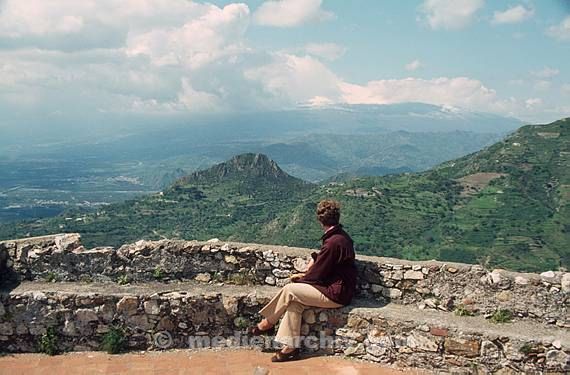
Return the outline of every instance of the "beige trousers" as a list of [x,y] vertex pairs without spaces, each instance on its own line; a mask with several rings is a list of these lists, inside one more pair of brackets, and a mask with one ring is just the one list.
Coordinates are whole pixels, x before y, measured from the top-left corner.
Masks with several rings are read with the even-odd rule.
[[300,347],[300,335],[302,315],[303,310],[308,307],[332,308],[336,308],[344,306],[331,300],[314,287],[308,284],[302,283],[290,283],[285,285],[271,301],[260,310],[260,314],[266,318],[266,320],[274,326],[282,315],[283,317],[276,335],[275,341],[290,347]]

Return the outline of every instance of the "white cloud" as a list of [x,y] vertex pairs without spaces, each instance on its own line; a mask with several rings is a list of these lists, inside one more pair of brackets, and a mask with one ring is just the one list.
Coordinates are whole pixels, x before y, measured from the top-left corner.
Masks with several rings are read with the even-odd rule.
[[42,35],[50,33],[57,34],[62,34],[78,32],[84,27],[84,16],[88,8],[84,3],[71,0],[59,0],[59,7],[41,0],[6,0],[2,5],[2,10],[0,13],[0,35],[10,37],[19,37],[27,35]]
[[552,78],[558,75],[561,72],[557,69],[548,67],[544,67],[543,69],[537,71],[533,71],[530,73],[534,76],[538,78],[543,78],[545,79]]
[[422,67],[422,63],[418,60],[417,59],[405,65],[405,69],[409,71],[415,71],[421,67]]
[[568,16],[563,20],[562,20],[560,24],[552,26],[546,30],[548,35],[561,41],[570,41],[570,16]]
[[300,56],[283,53],[278,53],[273,56],[273,60],[270,64],[247,70],[244,76],[250,80],[260,82],[266,93],[271,94],[271,99],[278,98],[289,105],[317,101],[321,102],[325,101],[340,102],[339,78],[318,60],[310,56]]
[[316,106],[320,106],[335,103],[362,104],[389,104],[411,102],[420,102],[438,105],[462,107],[482,111],[487,111],[512,115],[519,108],[515,98],[501,99],[494,90],[487,87],[480,81],[465,77],[442,77],[429,80],[416,78],[394,79],[370,81],[362,85],[346,81],[337,76],[319,61],[309,56],[300,56],[284,53],[273,55],[274,60],[267,65],[246,71],[246,78],[261,83],[269,100],[278,99],[282,103],[296,104],[300,103]]
[[[19,111],[91,118],[93,112],[162,114],[277,109],[295,106],[301,103],[317,106],[339,103],[366,103],[377,104],[416,101],[506,114],[539,113],[548,109],[533,102],[500,97],[495,91],[476,79],[465,77],[445,77],[430,79],[397,79],[373,80],[359,85],[338,76],[323,62],[337,59],[345,53],[345,47],[332,43],[311,43],[291,50],[274,53],[252,48],[248,43],[246,33],[252,18],[246,4],[230,4],[224,7],[187,1],[155,0],[55,0],[48,2],[41,0],[5,0],[0,17],[0,112],[8,114]],[[296,17],[299,23],[322,18],[321,1],[304,2],[302,10],[312,9],[311,16]],[[559,73],[557,69],[546,67],[534,74],[534,81],[550,79]],[[415,60],[406,65],[410,72],[421,67],[421,61]],[[452,24],[434,20],[433,27],[452,28]],[[289,5],[298,3],[287,1],[278,5]]]
[[123,45],[129,32],[137,34],[141,32],[168,27],[178,28],[190,20],[195,20],[213,9],[220,9],[213,5],[186,1],[158,0],[51,0],[4,0],[0,14],[0,38],[4,45],[23,46],[36,46],[42,48],[68,50],[78,50],[119,47]]
[[0,14],[0,36],[17,37],[24,37],[32,35],[67,34],[75,34],[86,31],[94,26],[100,29],[115,27],[122,29],[151,28],[162,25],[177,25],[182,24],[189,18],[194,18],[215,6],[188,1],[156,0],[84,0],[80,1],[72,0],[4,0]]
[[[175,113],[179,112],[182,108],[180,104],[175,102],[161,102],[155,99],[143,99],[136,97],[132,97],[130,100],[130,108],[126,109],[124,108],[120,108],[121,111],[125,111],[137,113],[148,114],[159,114],[159,115]],[[103,112],[107,112],[107,110],[100,110]]]
[[225,107],[220,97],[212,93],[196,90],[192,85],[187,77],[183,77],[181,83],[182,88],[176,99],[170,100],[160,101],[156,99],[143,99],[136,97],[131,98],[131,104],[130,111],[138,113],[159,114],[168,114],[184,112],[185,113],[202,113],[223,112]]
[[190,20],[178,28],[167,27],[161,28],[155,28],[145,33],[129,33],[126,51],[129,56],[146,55],[151,59],[152,63],[158,66],[181,65],[194,69],[201,67],[224,56],[237,54],[245,50],[242,40],[249,21],[249,8],[244,4],[229,4],[222,9],[212,6],[198,18]]
[[511,7],[504,11],[495,11],[491,22],[495,24],[509,24],[522,22],[530,18],[534,15],[534,9],[528,9],[521,5]]
[[551,86],[551,82],[547,80],[537,80],[534,85],[534,87],[536,90],[543,91],[549,90]]
[[270,0],[265,2],[254,12],[254,20],[260,25],[280,27],[292,27],[313,21],[322,21],[334,18],[334,13],[321,9],[322,0]]
[[561,85],[561,92],[564,94],[570,94],[570,84],[568,83]]
[[57,69],[46,63],[35,61],[29,61],[9,58],[8,56],[1,56],[4,57],[0,61],[0,87],[4,90],[19,85],[32,85],[40,80],[46,80],[53,76]]
[[191,85],[188,79],[185,77],[182,81],[182,91],[178,97],[179,102],[183,104],[190,112],[209,112],[218,110],[222,107],[222,103],[216,95],[206,92],[195,90]]
[[539,106],[541,106],[543,102],[541,98],[530,98],[525,101],[525,105],[527,109],[534,109]]
[[420,8],[421,12],[424,14],[425,20],[432,29],[446,29],[450,30],[463,28],[470,24],[476,14],[484,5],[484,0],[425,0]]
[[303,104],[321,106],[336,103],[363,104],[386,104],[406,102],[422,102],[440,105],[446,105],[505,114],[520,111],[516,103],[499,98],[496,92],[479,81],[464,77],[444,77],[428,80],[414,78],[371,81],[361,85],[343,80],[314,56],[285,53],[247,55],[245,61],[234,63],[227,58],[194,70],[184,66],[157,66],[143,60],[130,58],[120,51],[110,52],[62,52],[30,50],[6,57],[14,52],[0,53],[0,102],[14,104],[20,107],[46,106],[49,111],[75,111],[85,114],[94,109],[110,112],[134,112],[156,114],[232,111],[242,109],[281,109]]
[[442,77],[429,80],[414,78],[383,80],[371,81],[364,85],[360,85],[345,83],[341,85],[344,101],[353,104],[387,104],[407,102],[420,102],[438,105],[447,105],[486,110],[495,112],[500,110],[501,103],[498,99],[495,91],[484,86],[480,81],[464,77],[449,78]]
[[539,70],[530,72],[531,75],[537,78],[534,84],[534,89],[540,91],[546,91],[550,89],[552,85],[551,79],[559,75],[560,71],[557,69],[549,67],[545,67]]
[[0,108],[7,94],[12,98],[33,98],[33,100],[19,100],[15,102],[13,110],[37,111],[49,113],[56,112],[66,114],[72,112],[87,116],[94,111],[125,111],[130,107],[130,103],[137,101],[162,100],[173,96],[180,87],[180,79],[170,73],[160,72],[146,65],[134,64],[120,51],[97,51],[68,53],[60,51],[31,50],[0,52],[0,78]]
[[311,107],[319,107],[331,105],[335,104],[335,102],[329,98],[324,97],[320,96],[316,96],[312,98],[305,104]]
[[309,54],[318,57],[323,58],[330,61],[336,60],[344,55],[346,51],[346,47],[333,43],[310,43],[305,46],[304,50]]

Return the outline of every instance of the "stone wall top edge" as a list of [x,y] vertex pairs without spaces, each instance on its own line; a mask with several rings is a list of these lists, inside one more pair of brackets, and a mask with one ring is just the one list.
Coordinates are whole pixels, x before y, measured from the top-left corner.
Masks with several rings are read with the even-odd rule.
[[53,234],[39,236],[11,239],[1,240],[0,243],[14,243],[18,244],[23,243],[34,243],[41,242],[49,240],[52,240],[59,236],[68,235],[80,235],[77,233],[57,233]]
[[[312,249],[281,245],[227,241],[220,239],[214,239],[205,241],[195,240],[173,239],[162,239],[160,240],[142,240],[122,245],[125,246],[132,245],[141,241],[153,243],[177,242],[182,243],[186,243],[199,246],[209,245],[217,247],[227,244],[231,248],[236,248],[241,249],[248,247],[253,251],[271,251],[289,256],[306,257],[313,251],[319,251],[316,248]],[[468,271],[476,267],[483,269],[481,265],[433,260],[425,260],[415,261],[402,259],[377,256],[363,255],[358,254],[356,258],[358,261],[382,264],[415,266],[414,265],[445,267],[452,267],[460,271]],[[5,240],[0,241],[0,244],[5,243],[13,243],[17,244],[28,243],[33,244],[51,240],[61,236],[81,236],[77,233],[57,233],[55,234],[24,238]],[[498,269],[493,272],[499,272],[503,275],[512,278],[519,276],[530,278],[540,279],[540,275],[535,273],[520,272]],[[96,247],[92,249],[100,249],[104,247]]]
[[83,297],[88,296],[103,296],[120,298],[126,296],[135,296],[143,298],[151,298],[155,296],[165,297],[172,294],[184,297],[213,296],[221,295],[225,297],[244,297],[250,295],[254,295],[258,297],[272,297],[278,288],[271,286],[255,286],[255,290],[250,286],[225,284],[223,288],[215,284],[205,284],[193,281],[166,284],[158,282],[150,282],[128,285],[119,285],[115,283],[103,282],[82,283],[78,282],[58,282],[26,281],[14,286],[0,288],[0,296],[29,296],[34,297],[44,295],[54,295]]

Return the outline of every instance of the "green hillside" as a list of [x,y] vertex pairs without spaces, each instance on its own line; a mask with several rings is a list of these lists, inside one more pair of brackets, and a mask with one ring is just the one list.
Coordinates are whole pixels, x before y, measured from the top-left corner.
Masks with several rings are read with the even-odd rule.
[[436,259],[474,263],[519,270],[537,271],[570,266],[570,120],[566,119],[547,125],[524,126],[504,140],[476,153],[443,164],[426,172],[374,177],[339,179],[324,185],[313,185],[288,175],[266,156],[258,154],[243,154],[208,169],[180,179],[162,193],[110,206],[93,213],[68,212],[56,218],[3,226],[0,230],[0,239],[65,231],[82,233],[86,246],[118,245],[143,238],[154,239],[164,237],[202,240],[217,237],[221,239],[315,247],[321,233],[314,214],[316,203],[324,197],[336,198],[343,203],[343,222],[355,240],[358,253],[414,259]]
[[484,150],[444,164],[425,173],[349,180],[342,185],[331,185],[319,188],[314,197],[334,196],[344,203],[345,221],[358,243],[361,252],[414,259],[436,259],[484,264],[512,269],[535,271],[570,266],[570,120],[566,119],[552,124],[540,126],[525,126],[503,141]]
[[3,226],[0,230],[0,238],[16,237],[28,234],[51,233],[61,231],[76,231],[81,232],[86,246],[119,245],[127,241],[135,241],[142,238],[178,237],[183,238],[210,238],[214,236],[225,238],[254,238],[257,232],[258,223],[268,222],[274,219],[280,212],[292,209],[302,197],[306,197],[315,186],[288,175],[264,155],[244,154],[206,170],[194,173],[178,180],[163,192],[109,206],[94,213],[83,213],[75,211],[69,211],[55,218]]

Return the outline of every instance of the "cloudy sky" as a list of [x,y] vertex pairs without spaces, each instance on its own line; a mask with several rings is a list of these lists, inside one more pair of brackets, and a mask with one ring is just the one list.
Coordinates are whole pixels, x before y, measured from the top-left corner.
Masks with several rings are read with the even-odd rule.
[[201,113],[269,110],[293,108],[301,104],[319,106],[336,103],[393,103],[413,101],[448,105],[518,117],[526,121],[544,122],[570,115],[570,5],[563,1],[543,0],[486,1],[482,0],[438,0],[412,1],[390,0],[276,0],[235,3],[227,1],[144,0],[0,0],[0,129],[8,124],[26,126],[18,121],[30,113],[53,122],[60,118],[82,119],[102,113],[112,115],[192,115]]

